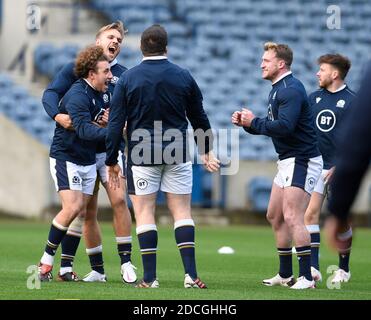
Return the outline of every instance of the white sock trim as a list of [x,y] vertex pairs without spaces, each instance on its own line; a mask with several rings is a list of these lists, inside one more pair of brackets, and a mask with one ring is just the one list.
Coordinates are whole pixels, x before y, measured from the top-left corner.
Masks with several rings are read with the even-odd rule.
[[128,236],[126,237],[116,237],[116,241],[118,244],[131,243],[132,243],[132,236]]
[[83,227],[84,219],[79,216],[73,220],[69,226],[69,231],[72,230],[79,233],[83,233],[82,232]]
[[65,234],[70,235],[81,238],[82,237],[82,233],[80,233],[70,229],[68,229],[67,233]]
[[154,224],[142,224],[144,225],[137,226],[136,229],[136,233],[137,235],[145,232],[152,231],[157,231],[157,226]]
[[68,225],[67,227],[63,226],[57,222],[56,221],[55,217],[52,222],[53,225],[57,228],[64,231],[68,230]]
[[320,233],[320,229],[318,224],[314,224],[316,225],[306,225],[306,227],[309,233]]
[[82,232],[82,227],[81,227],[74,225],[72,225],[74,226],[70,225],[67,231],[67,234],[80,234],[81,236]]
[[339,240],[344,241],[350,239],[352,236],[352,228],[349,228],[349,230],[343,233],[339,234],[337,235],[339,236],[337,236]]
[[89,255],[100,253],[102,252],[102,245],[92,248],[86,248],[86,253]]
[[157,251],[157,248],[148,248],[144,249],[140,249],[141,252],[144,252]]
[[54,262],[54,256],[51,255],[46,252],[45,251],[40,261],[43,264],[50,265],[52,266]]
[[183,219],[175,221],[174,226],[174,231],[177,228],[184,226],[193,226],[193,227],[195,226],[194,221],[193,219]]

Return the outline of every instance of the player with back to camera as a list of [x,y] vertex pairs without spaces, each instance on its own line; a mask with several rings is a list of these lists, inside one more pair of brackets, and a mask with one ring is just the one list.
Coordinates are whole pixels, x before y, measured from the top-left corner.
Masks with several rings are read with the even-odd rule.
[[[109,180],[114,187],[119,185],[120,168],[117,164],[117,155],[122,129],[127,120],[128,144],[128,162],[127,173],[128,193],[133,204],[136,220],[136,230],[139,242],[144,272],[144,277],[136,286],[140,288],[159,288],[156,270],[156,264],[158,235],[155,220],[156,197],[159,190],[165,192],[168,207],[174,219],[174,229],[176,242],[182,259],[185,273],[184,288],[206,288],[205,283],[200,280],[196,269],[195,248],[195,224],[191,214],[192,170],[192,164],[186,151],[188,118],[194,130],[198,129],[206,132],[210,130],[210,123],[203,108],[201,91],[189,72],[167,60],[167,31],[159,25],[152,25],[141,34],[141,49],[144,56],[142,62],[122,75],[115,89],[109,119],[107,141],[107,157],[106,164],[109,169]],[[196,140],[205,168],[212,172],[218,170],[219,164],[212,151],[212,135],[204,141]],[[158,144],[155,138],[157,134],[164,138],[164,132],[170,130],[177,133],[175,140]],[[133,137],[140,132],[149,133],[144,146]],[[143,149],[151,151],[148,159],[135,154],[141,145]],[[179,158],[173,159],[166,151],[170,142]],[[159,162],[155,158],[155,153],[160,155]],[[155,126],[160,123],[161,127]]]

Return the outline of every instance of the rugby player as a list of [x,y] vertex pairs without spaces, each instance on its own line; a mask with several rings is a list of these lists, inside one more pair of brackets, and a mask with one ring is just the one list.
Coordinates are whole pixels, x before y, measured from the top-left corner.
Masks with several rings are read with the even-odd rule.
[[[167,205],[174,219],[175,239],[181,255],[185,273],[183,284],[185,288],[206,288],[206,284],[200,280],[196,269],[195,248],[195,224],[191,214],[192,170],[192,164],[186,151],[188,118],[194,130],[210,131],[210,124],[202,104],[202,94],[197,84],[188,71],[174,64],[167,59],[167,32],[161,25],[153,25],[143,32],[141,38],[141,50],[144,56],[142,62],[122,75],[115,89],[110,113],[106,143],[107,149],[106,165],[108,166],[110,184],[117,187],[120,183],[119,178],[121,171],[117,163],[117,154],[119,149],[121,132],[127,120],[128,144],[128,162],[127,173],[128,193],[133,204],[136,220],[136,230],[139,242],[144,272],[143,278],[136,286],[140,288],[155,288],[159,287],[156,271],[156,257],[158,236],[155,218],[156,197],[159,190],[166,193]],[[217,171],[220,166],[212,151],[212,134],[205,136],[204,145],[198,137],[196,143],[206,168],[212,172]],[[174,139],[163,139],[160,143],[155,138],[166,136],[165,132],[172,133]],[[142,142],[136,139],[141,133],[146,136]],[[173,159],[172,152],[166,153],[171,145],[175,155]]]
[[[314,281],[322,281],[322,276],[320,270],[319,259],[320,233],[319,222],[321,209],[332,177],[335,169],[335,158],[337,150],[337,145],[343,122],[348,114],[350,108],[355,97],[355,93],[344,83],[346,76],[351,66],[351,63],[348,58],[339,54],[326,54],[318,57],[319,70],[317,74],[320,89],[312,93],[309,97],[309,103],[315,114],[316,130],[319,148],[322,155],[324,164],[322,172],[311,196],[310,202],[305,214],[305,223],[311,237],[311,270]],[[332,282],[348,282],[350,278],[349,263],[352,235],[352,230],[350,226],[346,226],[339,236],[345,241],[348,241],[349,247],[344,249],[339,252],[339,269],[335,271]]]
[[93,193],[97,175],[96,164],[96,150],[98,143],[105,140],[107,130],[94,123],[104,103],[101,93],[105,92],[112,77],[108,60],[103,53],[103,49],[99,46],[92,46],[80,52],[76,60],[75,72],[79,80],[75,82],[65,95],[60,105],[60,111],[70,116],[74,130],[69,130],[57,124],[50,150],[50,171],[62,204],[62,209],[53,220],[44,253],[39,264],[39,280],[49,282],[52,278],[52,271],[56,250],[66,234],[69,226],[78,214],[86,215],[93,214],[86,212],[86,206]]
[[[289,286],[293,289],[301,289],[314,288],[315,284],[312,278],[310,266],[310,236],[304,224],[304,214],[309,202],[310,196],[322,170],[323,162],[317,144],[314,124],[313,113],[309,105],[305,89],[301,82],[293,76],[290,69],[293,59],[293,51],[286,45],[269,42],[264,45],[261,67],[263,78],[272,82],[272,88],[268,100],[268,114],[266,118],[256,117],[253,112],[245,108],[240,111],[233,112],[232,123],[239,126],[243,126],[248,133],[253,134],[265,135],[271,137],[278,156],[278,173],[274,179],[268,208],[267,217],[275,233],[277,249],[279,255],[280,267],[277,275],[269,279],[263,280],[263,284],[269,286],[280,285]],[[292,267],[292,240],[294,241],[299,263],[299,276],[295,285]]]
[[[98,145],[96,158],[98,178],[94,193],[88,204],[87,211],[95,214],[89,214],[85,220],[79,217],[74,220],[62,242],[61,268],[57,279],[61,281],[75,281],[77,277],[73,270],[73,261],[81,238],[83,223],[86,248],[91,263],[92,271],[85,277],[83,281],[106,281],[106,278],[103,265],[102,244],[100,229],[97,219],[99,181],[101,181],[107,193],[113,209],[113,225],[116,236],[117,248],[120,257],[122,280],[127,283],[133,283],[137,279],[134,267],[131,262],[132,239],[131,234],[131,216],[126,201],[126,185],[122,182],[120,189],[114,190],[108,187],[107,182],[105,159],[105,145],[103,141]],[[116,58],[120,51],[126,30],[120,20],[100,28],[96,35],[96,44],[102,47],[110,63],[111,71],[113,75],[107,91],[103,94],[104,104],[103,108],[108,110],[114,87],[121,74],[128,69],[119,64]],[[61,126],[67,129],[73,130],[72,122],[68,114],[61,113],[58,106],[65,93],[77,79],[73,71],[73,61],[60,70],[44,93],[42,101],[46,112]],[[125,161],[122,148],[119,157],[119,163],[123,170],[123,181],[125,172]],[[91,262],[93,258],[95,262],[97,257],[100,262],[98,267]],[[101,121],[109,116],[107,111]]]

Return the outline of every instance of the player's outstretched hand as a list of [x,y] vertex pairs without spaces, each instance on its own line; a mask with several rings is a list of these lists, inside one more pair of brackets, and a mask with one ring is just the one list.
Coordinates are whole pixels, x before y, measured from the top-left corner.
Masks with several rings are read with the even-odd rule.
[[109,113],[110,109],[108,108],[107,108],[104,113],[102,117],[102,121],[107,125],[109,120]]
[[244,108],[243,107],[241,114],[241,121],[242,126],[246,127],[250,127],[253,119],[255,118],[255,116],[251,110]]
[[335,171],[335,166],[331,168],[326,175],[324,179],[325,184],[327,184],[331,183],[331,181]]
[[123,176],[122,175],[121,169],[119,165],[117,164],[113,166],[107,166],[108,183],[109,187],[115,190],[117,189],[115,188],[120,188],[120,181]]
[[326,218],[325,225],[325,232],[326,240],[328,244],[331,248],[337,252],[346,252],[349,247],[351,246],[350,239],[344,240],[340,239],[339,236],[341,234],[348,230],[349,230],[350,224],[349,222],[345,222],[340,220],[336,217],[332,215]]
[[68,114],[64,114],[60,113],[56,115],[55,118],[54,118],[56,122],[64,128],[70,130],[74,130],[71,118],[70,117]]
[[241,111],[235,111],[232,115],[231,121],[234,125],[241,126],[242,126],[241,121]]
[[216,158],[213,152],[211,151],[208,152],[210,153],[206,153],[203,155],[201,155],[201,158],[205,168],[206,168],[207,171],[211,172],[215,172],[219,170],[220,166],[220,160]]

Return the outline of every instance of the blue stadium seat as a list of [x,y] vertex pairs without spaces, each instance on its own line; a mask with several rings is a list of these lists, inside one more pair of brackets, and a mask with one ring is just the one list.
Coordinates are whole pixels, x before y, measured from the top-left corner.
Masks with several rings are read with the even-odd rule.
[[8,94],[10,94],[15,101],[16,102],[25,99],[29,97],[29,95],[26,89],[22,87],[18,86],[12,86],[8,92]]
[[[23,129],[30,133],[37,139],[44,143],[49,143],[51,135],[53,134],[54,122],[47,116],[42,107],[41,102],[30,96],[26,89],[18,85],[14,85],[10,77],[6,74],[0,74],[0,112],[16,123]],[[40,138],[40,133],[49,136],[48,140]]]
[[72,59],[74,59],[78,52],[79,52],[80,48],[80,46],[79,45],[71,44],[67,44],[61,48],[61,52],[62,51],[64,55],[68,56]]
[[255,177],[248,182],[247,189],[247,194],[248,200],[251,206],[251,209],[260,212],[265,213],[268,207],[270,196],[272,181],[265,177]]
[[8,88],[12,86],[13,85],[13,81],[12,80],[8,75],[0,73],[0,91]]
[[52,77],[58,73],[64,66],[72,61],[73,61],[72,57],[68,55],[66,55],[62,53],[56,56],[52,59],[51,59],[49,63],[49,67],[48,74]]
[[51,58],[55,56],[56,50],[54,46],[50,43],[41,43],[35,48],[34,55],[34,59],[36,67],[40,72],[44,74],[48,74],[49,70],[49,62]]
[[11,117],[12,110],[14,105],[14,101],[11,96],[5,95],[0,95],[0,112],[7,116],[7,117]]
[[11,116],[12,119],[19,122],[26,121],[33,118],[34,115],[35,117],[35,112],[31,109],[27,108],[24,103],[20,104],[16,104],[12,111]]

